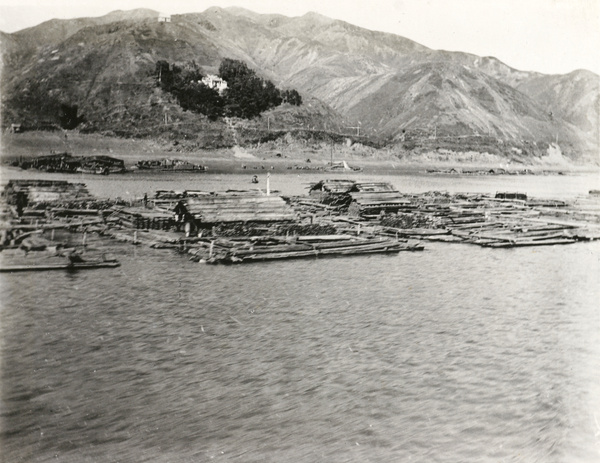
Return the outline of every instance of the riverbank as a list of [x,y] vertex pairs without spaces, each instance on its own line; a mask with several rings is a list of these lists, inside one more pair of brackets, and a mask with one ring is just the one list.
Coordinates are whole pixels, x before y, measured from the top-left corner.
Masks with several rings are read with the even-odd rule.
[[210,171],[216,173],[242,173],[248,170],[259,170],[306,172],[325,170],[333,163],[345,161],[352,167],[361,168],[365,173],[382,174],[393,172],[398,174],[434,171],[441,173],[453,170],[468,171],[499,169],[509,172],[522,172],[527,169],[531,174],[599,172],[599,165],[578,165],[561,156],[559,149],[542,158],[528,158],[521,156],[500,157],[486,153],[466,152],[454,152],[440,150],[418,155],[392,148],[377,149],[356,143],[335,144],[311,143],[289,139],[269,144],[208,150],[190,151],[183,142],[173,140],[168,142],[144,139],[126,139],[73,132],[45,132],[33,131],[22,133],[6,133],[2,135],[1,148],[3,164],[16,160],[45,155],[55,152],[68,152],[76,156],[96,156],[105,155],[125,160],[125,166],[132,167],[139,161],[175,158],[189,163],[207,166]]

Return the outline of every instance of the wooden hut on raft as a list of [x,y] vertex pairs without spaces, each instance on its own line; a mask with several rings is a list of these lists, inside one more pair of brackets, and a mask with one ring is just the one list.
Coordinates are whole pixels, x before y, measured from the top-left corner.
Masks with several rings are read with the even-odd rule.
[[384,182],[361,182],[354,185],[349,193],[351,200],[348,209],[349,215],[359,216],[374,215],[382,213],[396,212],[410,206],[410,200],[402,197],[401,193],[396,190],[391,184]]
[[311,185],[309,189],[309,195],[321,199],[332,194],[341,194],[348,193],[357,182],[353,180],[339,179],[326,179]]
[[391,184],[384,182],[357,182],[353,180],[335,180],[327,179],[310,186],[309,195],[328,205],[347,208],[349,215],[358,216],[379,214],[383,212],[396,212],[410,205],[410,201],[402,196]]
[[251,223],[290,222],[296,220],[296,213],[280,196],[272,195],[266,195],[259,191],[233,191],[235,192],[215,193],[186,197],[181,200],[176,207],[175,213],[181,217],[193,220],[193,225],[198,228],[205,228],[218,224]]
[[326,179],[313,184],[309,188],[309,196],[314,199],[323,204],[334,207],[345,209],[349,206],[351,200],[349,193],[355,184],[355,180],[335,179]]

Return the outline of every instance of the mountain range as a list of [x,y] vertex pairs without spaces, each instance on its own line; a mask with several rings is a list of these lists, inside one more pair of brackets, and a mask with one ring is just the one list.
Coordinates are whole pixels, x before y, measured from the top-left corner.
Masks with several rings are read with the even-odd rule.
[[156,86],[156,61],[163,60],[178,64],[194,62],[208,74],[216,74],[222,58],[238,59],[281,88],[295,88],[304,96],[302,107],[282,107],[247,125],[249,131],[300,129],[353,135],[361,140],[397,146],[408,151],[443,148],[543,155],[552,144],[557,144],[565,155],[577,160],[598,161],[600,98],[600,76],[582,69],[563,75],[550,75],[514,69],[494,58],[459,52],[433,50],[401,36],[366,29],[314,13],[299,17],[259,14],[240,8],[212,8],[203,12],[170,16],[166,22],[153,10],[116,11],[102,17],[65,20],[55,19],[11,34],[0,33],[2,48],[2,123],[5,128],[13,122],[40,128],[55,125],[59,105],[76,106],[84,122],[79,129],[128,136],[150,137],[168,134],[196,140],[205,147],[227,144],[227,125],[224,121],[212,122],[181,109],[173,98]]

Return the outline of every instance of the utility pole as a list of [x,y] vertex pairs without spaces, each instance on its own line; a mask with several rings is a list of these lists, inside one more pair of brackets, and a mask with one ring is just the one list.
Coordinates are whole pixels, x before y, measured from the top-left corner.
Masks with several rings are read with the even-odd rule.
[[330,166],[333,166],[333,152],[334,142],[332,138],[331,143],[330,160]]
[[267,175],[266,192],[267,196],[270,196],[270,174],[268,171]]

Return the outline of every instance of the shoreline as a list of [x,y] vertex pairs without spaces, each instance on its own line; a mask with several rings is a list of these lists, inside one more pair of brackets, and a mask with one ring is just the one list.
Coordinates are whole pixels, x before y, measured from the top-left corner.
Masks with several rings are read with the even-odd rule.
[[[435,170],[440,172],[428,172],[432,175],[486,175],[463,172],[496,169],[512,172],[528,170],[533,174],[570,173],[600,173],[600,165],[574,163],[560,155],[548,156],[541,158],[506,158],[485,153],[463,152],[450,153],[446,151],[425,153],[419,155],[407,153],[398,154],[389,149],[377,150],[360,145],[308,146],[293,142],[276,148],[263,146],[222,148],[218,149],[188,151],[179,147],[176,142],[169,143],[145,139],[123,139],[91,134],[34,131],[16,134],[3,134],[0,145],[3,169],[7,163],[20,158],[25,159],[57,152],[68,152],[75,156],[85,156],[104,155],[123,159],[128,168],[143,160],[178,159],[192,163],[207,166],[209,173],[250,173],[254,171],[301,174],[306,173],[321,173],[330,175],[345,174],[415,174]],[[325,169],[332,163],[345,161],[352,167],[362,168],[362,172],[338,171]],[[454,169],[459,172],[445,172]]]

